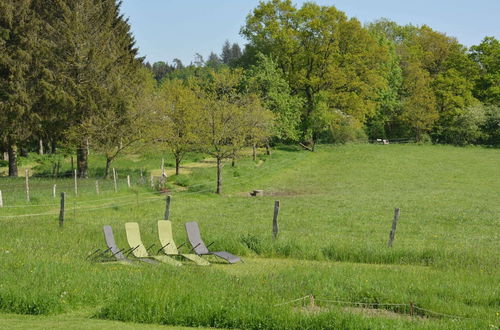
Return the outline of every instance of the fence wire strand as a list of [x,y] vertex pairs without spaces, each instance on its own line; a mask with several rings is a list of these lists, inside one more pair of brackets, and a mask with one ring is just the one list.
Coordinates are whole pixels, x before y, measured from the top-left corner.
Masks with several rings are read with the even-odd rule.
[[366,302],[355,302],[336,300],[329,299],[317,298],[311,295],[308,295],[303,297],[287,301],[273,305],[276,307],[292,304],[299,301],[303,301],[307,299],[313,299],[313,301],[323,302],[341,305],[362,306],[367,306],[376,307],[380,306],[397,307],[404,307],[411,310],[412,308],[423,312],[427,314],[420,315],[422,316],[426,315],[430,316],[434,315],[435,316],[446,317],[455,319],[459,319],[480,320],[480,319],[449,314],[437,312],[419,307],[414,304],[396,303],[384,303],[372,302],[374,303]]

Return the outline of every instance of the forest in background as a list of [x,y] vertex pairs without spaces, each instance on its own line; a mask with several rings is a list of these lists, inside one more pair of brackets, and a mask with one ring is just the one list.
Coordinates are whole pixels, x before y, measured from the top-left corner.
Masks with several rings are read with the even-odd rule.
[[49,154],[56,160],[76,153],[78,176],[88,177],[88,149],[106,156],[108,173],[112,161],[123,152],[147,148],[168,148],[175,157],[177,168],[187,152],[200,151],[216,158],[219,171],[223,160],[235,157],[244,146],[269,146],[275,143],[299,143],[313,151],[316,143],[341,143],[381,138],[462,145],[477,144],[496,146],[500,144],[500,43],[493,37],[485,37],[479,45],[467,48],[456,40],[427,26],[399,25],[389,20],[383,19],[364,25],[334,7],[307,3],[299,8],[286,0],[262,1],[242,23],[241,33],[248,42],[244,47],[226,42],[220,54],[211,53],[206,60],[198,53],[192,63],[185,65],[180,61],[147,63],[138,54],[128,21],[120,13],[120,3],[113,0],[7,0],[0,3],[0,153],[9,167],[9,176],[17,176],[17,156],[32,151]]

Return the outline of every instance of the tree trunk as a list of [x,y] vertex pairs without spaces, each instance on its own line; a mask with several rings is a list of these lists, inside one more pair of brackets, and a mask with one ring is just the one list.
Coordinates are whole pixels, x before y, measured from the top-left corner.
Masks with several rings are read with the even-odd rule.
[[107,179],[109,175],[110,163],[111,165],[112,159],[108,157],[106,157],[106,165],[104,175],[104,179]]
[[81,178],[88,178],[88,155],[85,141],[82,142],[77,149],[77,176]]
[[42,155],[44,154],[44,149],[43,140],[41,139],[39,139],[39,154]]
[[316,134],[314,133],[312,134],[311,143],[311,151],[314,152],[315,150],[315,146],[317,142],[318,138]]
[[180,165],[181,161],[180,157],[176,156],[175,159],[175,175],[179,175],[180,173]]
[[9,168],[8,173],[10,178],[11,177],[16,177],[18,176],[17,159],[17,145],[13,144],[10,144],[8,148]]
[[57,149],[57,145],[55,141],[53,140],[51,143],[51,153],[54,154],[56,153]]
[[219,157],[217,157],[217,185],[216,192],[217,194],[221,194],[222,190],[222,169],[222,159]]
[[28,157],[28,149],[25,147],[20,147],[20,156],[23,157]]
[[253,161],[256,161],[256,145],[254,142],[253,146],[252,155]]
[[266,141],[265,148],[266,146],[266,155],[271,155],[270,147],[269,142]]
[[231,161],[231,167],[235,167],[235,157],[233,154]]

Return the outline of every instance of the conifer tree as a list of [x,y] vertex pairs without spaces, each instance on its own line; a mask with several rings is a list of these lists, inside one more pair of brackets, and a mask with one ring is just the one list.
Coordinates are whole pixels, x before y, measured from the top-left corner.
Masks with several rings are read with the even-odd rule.
[[48,6],[53,13],[51,24],[53,28],[52,40],[57,44],[53,64],[61,86],[65,86],[63,92],[67,101],[65,105],[71,140],[77,151],[77,162],[78,176],[83,177],[88,177],[88,160],[87,162],[89,134],[85,128],[86,124],[94,117],[105,116],[106,112],[121,109],[125,112],[130,103],[130,92],[139,82],[135,76],[140,67],[140,60],[136,58],[137,54],[128,23],[119,12],[120,2],[116,3],[112,0],[51,0]]
[[28,0],[5,0],[0,3],[0,142],[7,147],[9,158],[9,176],[17,176],[17,149],[19,145],[30,137],[36,118],[33,114],[32,107],[35,97],[34,89],[35,81],[34,56],[40,24],[33,10],[34,1]]

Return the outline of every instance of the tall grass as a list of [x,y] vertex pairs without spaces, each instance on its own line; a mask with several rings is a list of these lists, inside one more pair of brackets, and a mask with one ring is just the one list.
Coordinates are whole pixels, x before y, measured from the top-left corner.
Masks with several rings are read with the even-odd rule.
[[[6,205],[18,205],[22,207],[0,209],[0,273],[0,311],[38,315],[56,314],[85,309],[98,318],[147,323],[228,328],[270,329],[301,328],[488,328],[499,324],[497,313],[500,307],[499,248],[499,206],[498,151],[479,148],[457,148],[437,146],[397,146],[350,145],[335,147],[320,147],[318,153],[279,151],[257,163],[246,159],[237,162],[237,168],[224,167],[224,196],[213,195],[214,168],[200,168],[171,182],[174,235],[178,245],[186,240],[184,222],[198,220],[206,243],[214,241],[213,249],[230,251],[243,257],[245,264],[199,267],[187,264],[178,268],[140,263],[129,265],[90,263],[84,259],[94,249],[104,247],[101,230],[104,224],[112,224],[119,247],[127,247],[123,224],[128,221],[140,222],[142,238],[146,245],[157,243],[156,222],[163,217],[164,201],[145,186],[128,189],[124,185],[116,195],[111,185],[98,196],[93,192],[93,182],[82,181],[79,196],[68,195],[68,209],[64,228],[58,228],[57,199],[33,185],[31,203],[24,201],[24,192],[7,189],[15,186],[10,179],[0,179]],[[453,318],[422,313],[424,318],[405,317],[406,309],[389,308],[395,315],[378,317],[322,301],[329,300],[365,303],[375,306],[385,303],[410,304],[437,312],[460,316]],[[277,241],[270,235],[274,199],[281,200],[280,231]],[[387,248],[387,242],[394,207],[402,208],[393,248]],[[300,302],[282,303],[311,294],[318,298],[316,310],[302,309]],[[251,189],[264,189],[268,196],[254,198],[246,195]],[[30,217],[3,217],[45,212],[54,214]],[[50,179],[38,179],[41,187],[53,184]]]

